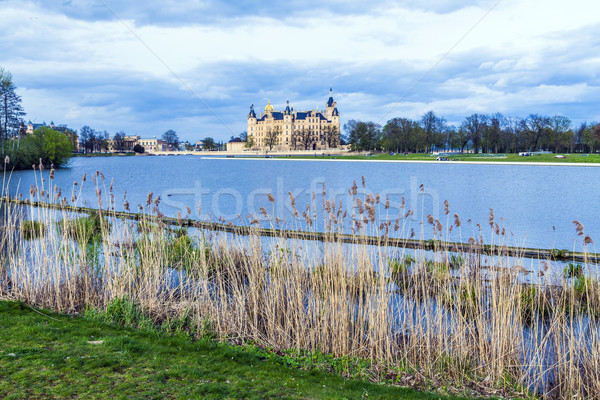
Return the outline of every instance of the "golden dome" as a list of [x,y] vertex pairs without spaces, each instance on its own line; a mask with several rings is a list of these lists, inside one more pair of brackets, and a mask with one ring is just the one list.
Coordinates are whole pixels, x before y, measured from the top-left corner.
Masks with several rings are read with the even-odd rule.
[[266,111],[264,112],[273,112],[274,110],[273,106],[271,105],[270,104],[270,100],[269,98],[268,103],[264,110]]

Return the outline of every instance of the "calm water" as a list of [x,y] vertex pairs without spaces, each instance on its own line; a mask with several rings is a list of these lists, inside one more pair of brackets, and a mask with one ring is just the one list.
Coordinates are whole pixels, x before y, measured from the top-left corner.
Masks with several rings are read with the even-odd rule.
[[[191,156],[154,156],[146,157],[74,158],[68,167],[57,171],[53,183],[62,189],[62,194],[69,198],[74,182],[78,182],[77,191],[82,190],[79,201],[98,207],[94,185],[90,177],[101,170],[106,180],[101,183],[103,199],[106,205],[110,182],[114,179],[113,191],[117,209],[122,209],[124,191],[132,209],[145,202],[149,192],[161,196],[161,211],[168,215],[186,214],[186,205],[192,210],[192,217],[197,218],[201,202],[201,217],[237,221],[237,216],[260,215],[260,206],[282,220],[293,221],[288,191],[294,193],[300,214],[315,193],[314,203],[321,210],[324,181],[327,199],[334,199],[350,211],[348,190],[356,180],[360,195],[381,193],[380,214],[394,220],[399,215],[402,196],[408,207],[416,211],[406,230],[415,229],[417,237],[421,236],[421,218],[430,214],[447,226],[453,222],[453,214],[458,213],[462,221],[461,239],[479,235],[476,224],[481,223],[484,240],[493,241],[488,221],[491,207],[498,223],[506,227],[509,237],[507,244],[550,248],[580,249],[581,238],[576,238],[573,220],[578,219],[585,227],[585,233],[600,241],[600,168],[552,166],[470,165],[449,163],[425,164],[326,161],[318,162],[270,159],[220,159]],[[12,174],[9,186],[12,195],[19,192],[28,197],[31,184],[40,183],[40,176],[32,171],[19,171]],[[432,237],[432,228],[427,225],[422,228],[422,235],[427,238]],[[450,203],[450,215],[444,215],[444,199]],[[390,210],[385,210],[383,206],[386,196],[390,198]],[[455,229],[450,239],[459,240],[459,232]],[[275,203],[269,203],[267,193],[274,195]],[[87,181],[81,186],[83,173],[87,173]],[[361,176],[367,182],[363,190]],[[49,183],[45,172],[45,186]]]

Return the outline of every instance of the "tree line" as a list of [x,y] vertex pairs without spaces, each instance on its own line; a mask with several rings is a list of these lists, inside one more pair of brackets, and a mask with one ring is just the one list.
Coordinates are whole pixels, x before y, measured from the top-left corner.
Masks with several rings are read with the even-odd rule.
[[[131,141],[126,140],[128,136],[124,131],[118,131],[111,137],[107,130],[102,131],[96,130],[86,125],[80,129],[79,136],[80,148],[86,153],[106,152],[110,148],[116,152],[133,151],[140,153],[144,152],[143,146],[137,144],[131,148]],[[180,147],[180,140],[175,130],[169,129],[162,134],[161,140],[170,147],[175,149]]]
[[[9,143],[8,140],[14,138],[18,141],[23,130],[25,113],[21,104],[21,97],[16,94],[16,87],[11,73],[3,68],[0,68],[0,137],[2,156],[5,157],[5,146]],[[18,146],[18,143],[13,144]]]
[[[107,131],[102,131],[96,130],[88,126],[85,126],[80,129],[79,134],[80,146],[83,151],[87,153],[91,153],[107,151],[110,149],[117,152],[134,151],[142,154],[145,150],[140,144],[131,147],[132,140],[127,139],[129,135],[123,131],[116,132],[112,137]],[[174,149],[180,148],[181,142],[176,131],[169,129],[160,137],[164,143]],[[214,140],[212,137],[207,137],[202,140],[202,149],[208,151],[221,150],[224,146],[223,142]],[[189,151],[198,150],[195,145],[185,142],[185,150]]]
[[491,153],[513,153],[527,151],[548,150],[555,153],[564,152],[579,152],[588,153],[600,150],[600,126],[597,122],[574,125],[570,119],[561,115],[552,116],[536,114],[531,114],[524,118],[506,116],[500,113],[490,114],[473,114],[465,118],[458,126],[449,124],[443,117],[437,115],[432,111],[428,111],[418,121],[405,118],[393,118],[382,127],[374,122],[350,120],[343,126],[347,135],[345,138],[353,150],[381,150],[397,152],[426,153],[434,151],[467,151]]

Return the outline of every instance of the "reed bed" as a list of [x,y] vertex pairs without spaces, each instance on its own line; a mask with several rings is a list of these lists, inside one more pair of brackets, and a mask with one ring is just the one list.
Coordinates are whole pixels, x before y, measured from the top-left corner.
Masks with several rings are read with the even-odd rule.
[[[406,384],[419,382],[487,394],[535,396],[551,399],[600,398],[600,287],[595,264],[571,265],[561,272],[546,259],[537,273],[525,269],[523,260],[503,254],[506,236],[491,210],[488,223],[497,247],[483,255],[480,250],[482,226],[465,235],[465,247],[451,251],[401,251],[384,246],[391,235],[415,236],[414,230],[432,229],[436,243],[445,241],[453,229],[463,237],[461,220],[445,203],[445,223],[424,214],[422,225],[409,222],[414,210],[403,210],[396,220],[379,221],[379,216],[388,213],[390,202],[377,196],[361,196],[356,183],[349,189],[352,204],[347,208],[329,201],[324,187],[318,213],[315,196],[304,211],[297,210],[294,197],[289,198],[297,219],[293,228],[314,229],[318,217],[328,233],[340,232],[348,227],[357,235],[367,233],[381,236],[381,245],[369,246],[358,241],[350,246],[336,241],[313,244],[287,237],[240,236],[166,226],[160,222],[160,199],[149,194],[146,203],[138,205],[140,221],[128,221],[115,217],[115,197],[100,171],[90,177],[98,195],[98,211],[90,217],[68,211],[18,206],[4,201],[1,235],[0,296],[68,313],[110,308],[116,300],[128,300],[158,321],[185,319],[189,329],[199,335],[209,333],[224,341],[254,344],[278,351],[319,352],[347,359],[358,358],[371,360],[370,377]],[[31,188],[30,199],[68,205],[77,204],[86,176],[65,196],[39,171],[39,185]],[[576,232],[586,250],[594,243],[576,222]],[[262,209],[263,217],[275,227],[282,225]],[[20,227],[29,220],[29,235]],[[254,218],[247,219],[250,226],[258,225]],[[125,210],[131,206],[123,199]]]

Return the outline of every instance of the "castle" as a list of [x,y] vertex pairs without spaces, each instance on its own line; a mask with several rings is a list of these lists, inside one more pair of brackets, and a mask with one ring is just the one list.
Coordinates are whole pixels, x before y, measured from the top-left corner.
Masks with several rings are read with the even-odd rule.
[[330,88],[330,96],[326,104],[324,113],[318,110],[302,111],[294,111],[293,107],[290,108],[289,100],[284,111],[275,111],[269,100],[263,112],[257,117],[252,104],[247,120],[247,132],[248,144],[252,149],[270,151],[307,150],[321,150],[338,147],[340,143],[340,116]]

